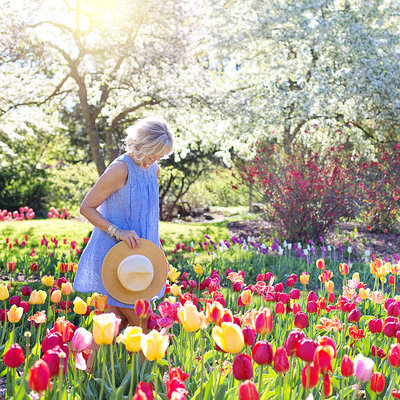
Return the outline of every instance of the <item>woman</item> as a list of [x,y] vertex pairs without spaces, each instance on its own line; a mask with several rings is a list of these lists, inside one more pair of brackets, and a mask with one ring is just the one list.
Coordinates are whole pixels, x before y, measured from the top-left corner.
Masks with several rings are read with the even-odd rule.
[[[121,329],[128,324],[139,326],[139,319],[134,311],[134,304],[127,304],[119,302],[107,293],[102,282],[101,272],[103,260],[108,251],[120,240],[125,241],[132,250],[140,246],[140,238],[145,238],[160,246],[158,227],[159,223],[159,204],[158,179],[160,168],[157,163],[161,159],[167,157],[173,150],[174,138],[166,122],[160,119],[146,118],[128,128],[126,142],[126,153],[114,160],[109,166],[86,196],[81,205],[80,212],[95,226],[90,239],[80,259],[74,283],[74,289],[79,292],[98,292],[107,296],[109,306],[106,312],[113,312],[122,319]],[[165,287],[161,291],[152,300],[160,298],[164,295]]]

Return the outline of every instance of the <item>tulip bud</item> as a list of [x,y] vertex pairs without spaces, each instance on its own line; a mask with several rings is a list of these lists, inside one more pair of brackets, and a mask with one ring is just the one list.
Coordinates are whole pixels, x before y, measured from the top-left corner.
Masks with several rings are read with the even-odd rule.
[[7,313],[7,317],[8,321],[12,323],[16,323],[20,321],[21,318],[23,313],[23,309],[22,307],[18,307],[15,305],[13,305]]
[[308,325],[308,317],[306,313],[299,311],[295,316],[294,324],[296,328],[303,329],[305,329]]
[[9,292],[6,284],[0,284],[0,301],[5,300],[9,297]]
[[259,400],[259,395],[255,385],[252,381],[249,380],[242,383],[239,388],[238,395],[239,400]]
[[389,362],[393,367],[398,368],[400,367],[400,344],[398,343],[391,345],[388,355],[388,358]]
[[30,307],[29,303],[25,301],[21,301],[20,305],[19,303],[19,308],[20,306],[23,310],[24,315],[25,314],[29,311]]
[[274,368],[277,373],[281,373],[285,374],[288,371],[289,367],[289,362],[287,353],[285,348],[284,347],[280,347],[276,349],[275,354],[273,359],[274,363]]
[[86,314],[87,310],[87,305],[78,295],[74,300],[73,302],[74,306],[74,312],[79,315],[83,315]]
[[154,399],[152,386],[148,383],[140,381],[136,388],[136,391],[132,399],[133,400],[152,400]]
[[370,382],[370,388],[372,392],[379,393],[383,392],[383,391],[385,387],[385,378],[383,374],[379,372],[376,372],[372,374]]
[[285,341],[285,347],[287,351],[288,356],[293,356],[296,352],[298,345],[298,344],[305,336],[303,332],[299,330],[292,330]]
[[255,345],[252,350],[252,357],[255,362],[260,365],[269,365],[272,363],[273,359],[273,350],[271,344],[267,341],[260,341],[255,344]]
[[[303,369],[301,373],[301,382],[304,388],[309,389],[310,389],[316,386],[318,382],[318,371],[316,367],[314,365],[310,364],[306,364]],[[307,388],[307,379],[309,383]],[[308,376],[309,374],[309,378],[308,380]]]
[[316,262],[317,268],[321,270],[325,269],[325,263],[324,259],[320,258],[322,259],[318,259]]
[[331,293],[328,293],[327,298],[328,303],[332,303],[331,304],[335,302],[335,295],[332,291]]
[[15,307],[19,307],[21,300],[20,296],[16,295],[12,296],[9,300],[9,302],[10,306],[15,305],[17,306]]
[[39,392],[45,391],[46,390],[50,380],[50,371],[48,366],[46,362],[41,359],[37,360],[32,366],[29,371],[28,381],[30,389]]
[[10,368],[16,368],[20,366],[24,361],[25,360],[24,353],[21,347],[18,343],[16,343],[11,345],[4,355],[3,360],[5,365]]
[[253,376],[253,367],[251,359],[249,355],[247,354],[238,354],[235,358],[232,365],[232,371],[235,378],[235,379],[240,380],[244,380],[251,379]]

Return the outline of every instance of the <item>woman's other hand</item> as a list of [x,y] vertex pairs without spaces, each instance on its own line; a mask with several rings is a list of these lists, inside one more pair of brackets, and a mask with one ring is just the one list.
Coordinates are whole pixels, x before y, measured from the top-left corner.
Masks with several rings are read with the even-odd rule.
[[140,239],[136,232],[133,230],[121,230],[120,235],[119,233],[119,238],[127,243],[129,247],[133,250],[140,247]]

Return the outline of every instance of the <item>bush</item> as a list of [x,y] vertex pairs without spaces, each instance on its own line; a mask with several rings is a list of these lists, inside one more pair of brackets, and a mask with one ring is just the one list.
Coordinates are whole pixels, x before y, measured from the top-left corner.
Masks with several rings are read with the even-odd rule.
[[51,185],[48,181],[46,171],[39,166],[40,159],[42,152],[42,146],[40,142],[29,136],[10,140],[7,144],[10,150],[8,154],[4,153],[0,155],[0,165],[1,169],[0,180],[0,209],[6,209],[10,211],[17,210],[21,207],[27,206],[31,208],[36,212],[43,210],[46,196],[51,192]]
[[254,180],[256,184],[261,186],[271,218],[279,222],[282,236],[290,241],[305,240],[309,239],[318,240],[320,236],[324,236],[341,218],[353,218],[361,206],[360,195],[356,192],[360,185],[360,178],[357,172],[357,161],[346,152],[348,144],[344,144],[319,153],[294,145],[292,155],[279,154],[273,146],[264,146],[259,148],[258,154],[243,172],[243,179]]
[[361,215],[367,225],[369,230],[376,232],[394,231],[397,223],[397,217],[399,216],[400,200],[400,142],[395,145],[390,146],[381,149],[377,155],[377,160],[372,162],[364,161],[361,165],[361,174],[365,183],[365,190],[366,194]]

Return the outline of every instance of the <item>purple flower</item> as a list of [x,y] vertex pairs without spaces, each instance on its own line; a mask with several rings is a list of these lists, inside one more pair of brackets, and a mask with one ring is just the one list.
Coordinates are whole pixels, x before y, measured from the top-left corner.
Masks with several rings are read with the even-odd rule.
[[321,238],[319,238],[321,243],[324,244],[324,240],[322,236],[319,237]]
[[315,246],[315,243],[310,239],[309,238],[309,242],[311,246]]
[[207,235],[204,235],[205,238],[209,239],[211,238]]

